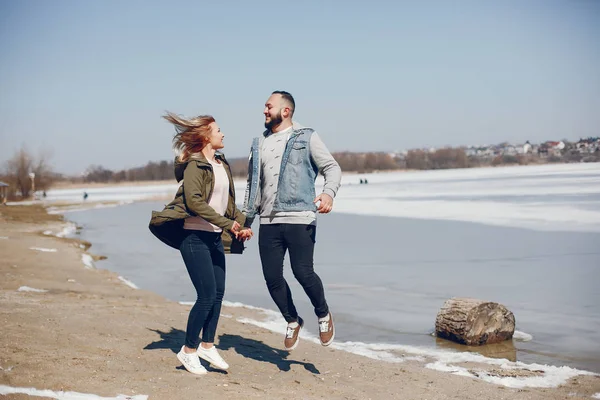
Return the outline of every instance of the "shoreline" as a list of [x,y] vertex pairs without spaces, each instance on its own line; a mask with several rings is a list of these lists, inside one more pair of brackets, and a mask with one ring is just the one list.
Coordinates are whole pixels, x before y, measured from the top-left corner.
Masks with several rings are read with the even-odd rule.
[[[480,380],[425,368],[421,362],[408,360],[401,363],[390,363],[314,344],[309,340],[302,340],[298,349],[291,353],[282,352],[281,343],[283,335],[243,321],[260,320],[261,310],[224,304],[216,345],[232,367],[228,374],[210,370],[208,375],[197,378],[181,369],[174,355],[182,343],[189,306],[170,301],[154,293],[134,289],[112,272],[85,267],[85,250],[77,240],[65,240],[42,233],[48,230],[60,232],[66,223],[61,216],[47,214],[41,206],[9,207],[0,209],[0,238],[0,253],[5,254],[0,265],[4,278],[0,290],[4,305],[1,312],[5,333],[0,340],[0,385],[71,391],[108,396],[143,394],[155,399],[186,398],[200,390],[210,397],[249,398],[275,397],[308,398],[361,398],[498,399],[503,398],[528,399],[564,398],[575,392],[574,398],[589,398],[600,391],[599,376],[577,375],[558,388],[533,388],[513,389]],[[508,373],[500,366],[486,365],[487,369],[500,377]],[[6,214],[20,208],[17,218]],[[17,291],[22,287],[29,287],[35,291]],[[516,371],[515,377],[526,372]],[[540,372],[529,371],[538,377]]]

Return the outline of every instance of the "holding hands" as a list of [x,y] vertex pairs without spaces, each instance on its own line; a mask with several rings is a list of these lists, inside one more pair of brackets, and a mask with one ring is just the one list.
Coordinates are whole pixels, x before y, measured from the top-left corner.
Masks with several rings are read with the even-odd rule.
[[244,241],[249,240],[253,235],[253,230],[252,232],[251,228],[242,228],[237,234],[237,238],[242,241]]
[[242,228],[240,224],[236,221],[234,221],[234,223],[231,229],[230,228],[231,232],[235,234],[236,238],[240,240],[245,241],[249,239],[253,236],[253,231],[249,228]]

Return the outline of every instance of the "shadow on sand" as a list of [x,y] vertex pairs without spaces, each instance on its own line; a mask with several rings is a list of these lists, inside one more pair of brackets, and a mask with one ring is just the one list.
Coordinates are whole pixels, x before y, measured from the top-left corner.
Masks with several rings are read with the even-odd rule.
[[[252,359],[256,361],[271,363],[278,367],[282,371],[289,371],[292,364],[302,365],[308,371],[314,374],[321,374],[314,364],[302,362],[294,360],[289,360],[290,353],[289,352],[271,347],[260,341],[250,339],[237,335],[224,334],[219,336],[219,343],[216,347],[221,350],[227,350],[232,349],[242,356]],[[180,351],[181,347],[185,340],[185,332],[175,328],[171,328],[171,330],[166,332],[155,329],[148,329],[160,335],[160,339],[149,344],[144,348],[145,350],[168,349],[176,354]]]
[[243,356],[257,361],[266,362],[276,365],[282,371],[289,371],[292,364],[302,365],[308,371],[314,374],[321,374],[314,364],[302,362],[294,360],[287,360],[291,353],[283,350],[271,347],[260,341],[246,338],[236,335],[223,334],[219,338],[219,344],[218,348],[225,350],[233,349],[239,354]]

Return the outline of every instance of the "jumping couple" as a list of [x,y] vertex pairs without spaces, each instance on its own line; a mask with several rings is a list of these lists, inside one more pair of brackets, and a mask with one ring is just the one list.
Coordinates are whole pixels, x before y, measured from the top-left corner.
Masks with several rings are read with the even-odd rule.
[[[229,366],[218,353],[214,343],[225,286],[226,270],[225,253],[236,252],[234,246],[253,237],[252,222],[258,214],[260,222],[258,242],[263,274],[270,295],[288,324],[283,347],[290,352],[298,345],[299,334],[304,324],[294,305],[290,289],[283,275],[284,255],[288,251],[293,274],[309,297],[317,317],[321,344],[327,346],[333,341],[335,333],[333,319],[325,298],[323,285],[313,266],[313,260],[316,230],[316,213],[329,213],[341,181],[341,169],[314,129],[298,126],[293,120],[295,102],[290,92],[274,91],[264,106],[265,130],[262,135],[254,139],[251,148],[243,212],[236,207],[235,190],[230,167],[222,153],[224,135],[213,117],[205,114],[194,118],[183,118],[171,113],[163,117],[176,127],[172,146],[178,154],[175,160],[175,176],[180,185],[174,200],[161,211],[152,213],[150,230],[163,242],[179,250],[197,294],[197,298],[188,317],[185,342],[177,356],[179,360],[190,373],[207,374],[199,359],[203,359],[216,368],[226,370]],[[322,194],[315,194],[315,179],[320,171],[325,177]]]

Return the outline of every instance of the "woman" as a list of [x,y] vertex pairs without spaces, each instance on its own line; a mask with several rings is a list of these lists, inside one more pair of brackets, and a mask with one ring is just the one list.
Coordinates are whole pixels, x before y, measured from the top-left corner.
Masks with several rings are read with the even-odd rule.
[[223,155],[216,151],[223,148],[223,134],[212,116],[204,115],[186,120],[169,112],[163,117],[175,126],[176,132],[173,141],[173,147],[179,154],[175,161],[175,174],[178,181],[184,180],[175,198],[161,213],[154,212],[150,228],[158,236],[154,229],[160,226],[172,225],[176,221],[180,222],[177,229],[170,228],[168,238],[158,237],[166,243],[179,249],[197,294],[197,299],[188,316],[185,342],[177,356],[179,360],[189,372],[196,374],[207,374],[206,369],[201,365],[199,357],[220,369],[225,370],[230,367],[218,353],[214,342],[225,286],[225,251],[221,235],[228,230],[240,240],[250,239],[252,232],[249,228],[241,229],[246,218],[235,205],[235,190],[229,166]]

